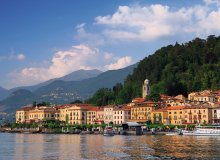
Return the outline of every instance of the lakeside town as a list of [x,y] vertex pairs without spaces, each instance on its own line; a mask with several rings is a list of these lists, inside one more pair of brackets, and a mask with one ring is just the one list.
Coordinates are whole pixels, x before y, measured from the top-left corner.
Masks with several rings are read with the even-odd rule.
[[[99,107],[81,103],[73,104],[67,104],[55,106],[26,106],[21,108],[16,111],[16,121],[15,126],[6,130],[15,131],[23,131],[23,129],[18,129],[20,124],[27,124],[31,128],[38,128],[47,122],[58,122],[74,128],[82,129],[82,126],[89,125],[88,129],[101,131],[103,129],[109,124],[118,128],[122,127],[124,124],[128,124],[132,127],[141,126],[143,131],[147,125],[159,126],[163,126],[163,128],[169,128],[180,127],[184,128],[191,125],[191,127],[196,125],[219,124],[220,122],[220,91],[205,90],[200,92],[193,92],[189,94],[187,98],[182,95],[175,96],[175,97],[162,94],[160,96],[161,101],[157,102],[149,101],[145,101],[145,97],[150,94],[150,84],[148,79],[146,79],[143,84],[142,91],[142,97],[134,98],[131,103],[120,105],[108,105],[103,107]],[[69,132],[69,127],[62,127],[62,133]],[[20,128],[25,128],[27,125],[20,125]]]

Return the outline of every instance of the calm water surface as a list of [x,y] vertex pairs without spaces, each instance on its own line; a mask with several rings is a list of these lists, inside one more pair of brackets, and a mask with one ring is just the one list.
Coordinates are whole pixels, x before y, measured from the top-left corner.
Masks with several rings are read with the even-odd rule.
[[92,159],[104,159],[108,160],[119,159],[168,159],[174,158],[187,159],[220,159],[220,136],[216,137],[202,136],[167,136],[163,135],[149,136],[151,135],[143,136],[122,136],[118,135],[111,137],[107,137],[100,135],[64,135],[26,134],[20,134],[0,133],[0,160],[57,160]]

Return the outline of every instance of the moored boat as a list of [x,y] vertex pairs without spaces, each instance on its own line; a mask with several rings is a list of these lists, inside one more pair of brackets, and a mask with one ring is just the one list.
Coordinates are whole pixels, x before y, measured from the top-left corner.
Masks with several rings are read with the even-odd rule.
[[198,126],[194,129],[196,130],[190,131],[186,131],[184,130],[182,131],[183,135],[187,135],[198,136],[220,136],[220,126]]
[[183,134],[181,129],[177,129],[176,131],[175,129],[175,132],[166,133],[166,135],[182,135]]
[[104,134],[102,135],[107,136],[114,136],[115,134],[115,133],[112,126],[106,126],[105,131],[104,129]]

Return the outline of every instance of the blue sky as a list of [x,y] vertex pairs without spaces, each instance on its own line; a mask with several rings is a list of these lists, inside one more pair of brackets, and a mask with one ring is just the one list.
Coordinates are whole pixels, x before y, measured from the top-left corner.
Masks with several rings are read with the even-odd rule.
[[219,36],[220,30],[220,4],[219,0],[206,0],[202,1],[194,0],[189,1],[181,0],[177,1],[169,0],[158,1],[154,0],[143,1],[121,0],[110,0],[106,1],[100,0],[73,0],[62,1],[60,0],[43,0],[33,1],[23,0],[19,1],[3,0],[0,3],[0,75],[0,86],[7,88],[36,84],[53,78],[60,77],[77,70],[82,69],[99,69],[103,71],[122,68],[137,62],[155,51],[161,47],[178,42],[183,43],[196,37],[205,38],[211,34]]

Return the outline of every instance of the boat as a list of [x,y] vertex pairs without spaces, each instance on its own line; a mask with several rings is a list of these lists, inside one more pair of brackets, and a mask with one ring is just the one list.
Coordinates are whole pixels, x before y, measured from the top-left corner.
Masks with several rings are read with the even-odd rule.
[[177,135],[183,135],[182,130],[180,129],[176,129],[175,132],[166,133],[166,135],[172,135],[170,136]]
[[104,134],[102,135],[107,136],[114,136],[115,134],[115,133],[112,126],[106,126],[105,131],[104,129]]
[[191,131],[182,130],[184,131],[182,131],[183,135],[196,136],[220,136],[220,126],[198,126],[194,129],[196,130]]

